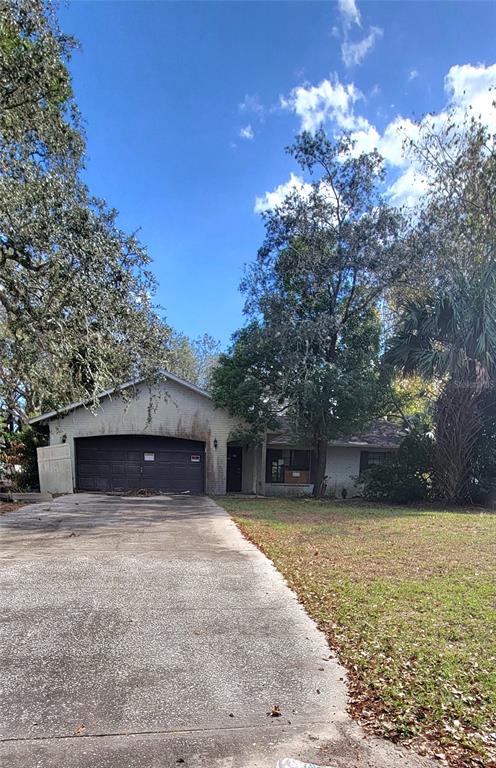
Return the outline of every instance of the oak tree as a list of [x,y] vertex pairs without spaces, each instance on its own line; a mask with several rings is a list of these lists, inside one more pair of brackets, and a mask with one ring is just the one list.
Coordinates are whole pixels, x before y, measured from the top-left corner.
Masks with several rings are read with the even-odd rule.
[[84,167],[85,139],[78,109],[74,99],[68,63],[77,42],[60,31],[53,4],[47,0],[0,1],[0,400],[10,419],[24,421],[28,414],[74,400],[94,398],[97,392],[132,377],[151,377],[166,361],[169,330],[152,304],[154,281],[148,267],[150,259],[135,235],[124,232],[117,223],[117,213],[102,200],[93,197],[81,178]]
[[[218,400],[248,421],[253,414],[274,417],[277,411],[285,413],[296,437],[311,444],[315,452],[314,495],[323,493],[328,443],[373,419],[383,392],[380,382],[380,305],[390,287],[403,279],[411,266],[408,250],[402,246],[403,219],[399,211],[390,207],[382,194],[384,167],[378,152],[357,154],[353,142],[346,134],[334,142],[321,130],[314,134],[302,133],[288,150],[310,176],[312,183],[293,190],[280,205],[265,214],[266,238],[242,285],[246,298],[246,312],[252,323],[236,337],[229,356],[221,358],[221,368],[216,372],[214,393]],[[257,360],[245,373],[239,347],[255,349]],[[252,382],[253,403],[238,394],[246,392],[247,380]],[[260,340],[247,345],[245,338],[251,334]],[[237,376],[231,371],[234,363],[240,360]],[[229,389],[223,384],[228,370]]]

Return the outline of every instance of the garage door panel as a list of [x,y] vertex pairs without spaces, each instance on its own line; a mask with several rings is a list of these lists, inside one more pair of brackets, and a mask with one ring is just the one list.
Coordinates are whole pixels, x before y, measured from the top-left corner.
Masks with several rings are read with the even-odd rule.
[[134,488],[139,487],[141,477],[141,473],[121,472],[119,473],[113,473],[111,477],[112,485],[117,484],[125,486],[129,488]]
[[173,463],[181,465],[188,465],[192,463],[191,456],[190,452],[160,452],[156,454],[155,461],[159,463]]
[[127,456],[125,451],[104,449],[92,450],[85,449],[85,453],[90,455],[90,460],[94,460],[95,455],[98,454],[100,458],[108,461],[127,461]]
[[109,479],[102,477],[98,477],[94,479],[94,488],[96,491],[105,492],[111,490],[111,485]]
[[84,460],[92,461],[94,457],[94,452],[88,449],[84,449],[83,448],[79,449],[78,454],[79,461],[86,461]]
[[111,464],[111,468],[112,474],[119,475],[119,474],[126,475],[128,471],[128,468],[125,461],[113,461]]
[[127,451],[126,454],[126,460],[129,462],[133,462],[138,463],[142,461],[143,457],[144,451]]
[[80,463],[79,467],[81,475],[100,475],[107,476],[109,473],[111,465],[107,462],[97,460],[93,462],[86,460]]
[[110,491],[111,489],[110,484],[108,479],[103,477],[98,477],[86,476],[81,479],[82,487],[83,490],[103,492]]
[[188,491],[194,493],[202,493],[204,489],[204,443],[178,439],[137,436],[123,436],[109,437],[101,437],[76,439],[77,486],[79,490],[112,491],[120,492],[132,490],[144,489],[174,492]]

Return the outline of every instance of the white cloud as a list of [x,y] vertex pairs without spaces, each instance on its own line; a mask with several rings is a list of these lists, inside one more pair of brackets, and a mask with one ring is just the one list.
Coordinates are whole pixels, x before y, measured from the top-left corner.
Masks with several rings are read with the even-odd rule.
[[361,16],[355,0],[338,0],[338,8],[341,24],[341,35],[338,27],[334,26],[331,33],[333,37],[342,37],[341,51],[342,59],[346,67],[356,66],[362,63],[365,58],[373,49],[377,40],[383,35],[383,30],[375,26],[370,27],[368,34],[360,40],[354,41],[350,39],[351,30],[355,25],[361,28]]
[[293,89],[288,97],[280,97],[280,104],[282,108],[292,110],[301,120],[301,130],[307,130],[313,132],[319,128],[321,124],[328,121],[333,122],[342,130],[357,130],[361,127],[365,127],[364,119],[354,116],[354,106],[357,101],[363,98],[362,94],[353,84],[343,85],[336,76],[332,79],[325,79],[317,86],[299,86]]
[[371,152],[378,147],[381,138],[379,133],[373,125],[369,124],[361,130],[354,131],[350,134],[354,142],[355,142],[354,155],[358,156],[363,153],[367,153]]
[[[369,152],[376,148],[383,156],[393,177],[388,191],[391,201],[395,204],[415,205],[425,189],[426,181],[413,165],[404,148],[405,141],[415,141],[419,134],[419,126],[410,119],[399,115],[389,122],[381,133],[369,120],[356,112],[364,97],[353,83],[343,84],[335,75],[332,79],[324,80],[317,86],[300,86],[293,89],[288,97],[280,97],[281,107],[292,111],[299,118],[301,130],[315,131],[324,123],[331,134],[337,135],[344,130],[349,131],[356,144],[354,153]],[[496,109],[493,105],[496,99],[496,64],[487,66],[466,64],[452,66],[445,78],[444,84],[447,102],[443,110],[426,118],[434,127],[441,127],[446,121],[450,112],[455,120],[462,121],[467,109],[482,120],[492,130],[496,131]],[[310,187],[299,177],[292,174],[289,181],[256,200],[255,211],[260,212],[279,204],[290,189],[299,188],[309,191]]]
[[410,166],[402,173],[388,189],[388,195],[393,205],[401,206],[414,207],[427,188],[427,179],[412,166]]
[[419,77],[419,73],[416,69],[412,69],[409,73],[408,78],[409,81],[413,81],[415,79]]
[[239,137],[248,140],[253,140],[255,135],[253,129],[251,125],[247,125],[239,129]]
[[[418,135],[418,125],[410,119],[398,116],[388,123],[382,134],[364,116],[357,113],[357,108],[364,99],[363,95],[353,83],[343,84],[336,75],[329,79],[323,79],[318,86],[307,85],[295,87],[287,97],[281,96],[280,103],[283,108],[292,111],[300,120],[300,129],[314,132],[324,123],[338,133],[343,130],[348,130],[357,143],[357,150],[370,151],[375,145],[391,165],[400,166],[405,164],[403,145],[405,139],[415,139]],[[450,109],[461,119],[468,107],[488,125],[496,129],[496,110],[492,104],[496,99],[496,64],[488,66],[456,65],[451,68],[445,78],[444,84],[447,101],[445,109],[435,115],[425,118],[441,125],[446,118]]]
[[256,198],[254,210],[257,214],[274,208],[282,204],[287,196],[295,190],[304,196],[309,195],[312,189],[311,185],[303,181],[301,177],[291,173],[290,178],[287,182],[278,186],[272,191],[267,192],[261,197]]
[[265,116],[265,109],[262,103],[260,102],[258,94],[246,94],[242,102],[238,106],[239,111],[242,113],[249,113],[254,114],[262,123]]
[[[450,113],[454,121],[462,122],[468,109],[492,130],[496,130],[496,109],[493,104],[496,96],[496,64],[486,67],[481,65],[475,66],[467,64],[452,66],[445,78],[444,86],[447,97],[446,107],[437,114],[427,116],[423,122],[428,121],[432,126],[441,128],[446,122]],[[390,199],[394,204],[412,206],[416,203],[425,191],[427,180],[420,174],[404,151],[404,140],[416,140],[420,131],[419,126],[408,118],[397,117],[387,125],[385,130],[378,140],[376,146],[392,168],[404,169],[389,188]]]
[[491,129],[496,130],[496,110],[492,105],[496,98],[496,64],[488,66],[481,65],[475,66],[466,63],[465,65],[453,65],[445,78],[445,91],[449,97],[450,106],[459,111],[470,109],[475,117],[480,117],[482,121],[488,124]]
[[350,28],[354,24],[360,26],[361,22],[361,16],[356,4],[355,0],[338,0],[338,7],[344,29]]
[[369,153],[376,148],[390,166],[398,168],[403,168],[409,165],[404,148],[405,142],[412,141],[418,137],[419,131],[418,125],[409,119],[398,116],[388,124],[381,135],[376,127],[367,121],[364,128],[349,133],[355,144],[353,155],[358,156],[363,153]]
[[346,67],[358,66],[372,50],[374,47],[376,40],[382,37],[383,31],[381,28],[373,26],[367,36],[358,42],[351,42],[345,39],[341,47],[342,59]]
[[387,125],[377,144],[377,148],[387,162],[391,165],[401,167],[407,164],[404,149],[404,143],[408,140],[414,140],[418,137],[419,131],[417,124],[407,118],[397,117]]

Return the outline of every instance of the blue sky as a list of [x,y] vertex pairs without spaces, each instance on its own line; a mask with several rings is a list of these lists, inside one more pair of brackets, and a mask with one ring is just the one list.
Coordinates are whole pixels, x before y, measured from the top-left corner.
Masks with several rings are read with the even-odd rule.
[[91,189],[120,211],[120,224],[128,230],[140,229],[141,240],[148,248],[159,285],[157,297],[170,324],[193,337],[208,332],[226,345],[232,332],[242,324],[242,297],[238,290],[244,264],[253,259],[264,235],[259,210],[278,202],[289,184],[304,185],[298,168],[283,151],[302,127],[313,129],[323,122],[331,133],[347,128],[356,136],[360,148],[380,147],[397,181],[390,191],[392,202],[413,203],[419,183],[401,154],[401,136],[415,134],[412,119],[428,112],[442,113],[449,103],[460,111],[470,103],[491,121],[489,87],[496,83],[496,3],[490,2],[271,2],[92,2],[80,0],[60,10],[61,27],[81,40],[82,50],[71,61],[76,96],[86,123],[88,146],[87,180]]

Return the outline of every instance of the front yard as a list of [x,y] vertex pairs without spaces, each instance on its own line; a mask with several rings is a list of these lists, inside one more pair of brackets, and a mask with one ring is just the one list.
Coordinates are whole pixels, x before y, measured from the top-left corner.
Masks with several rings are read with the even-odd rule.
[[258,545],[276,565],[329,640],[349,674],[352,714],[373,732],[435,754],[441,760],[460,766],[495,766],[496,696],[496,515],[477,511],[444,511],[425,509],[384,507],[350,502],[318,502],[311,500],[247,499],[227,497],[218,501],[229,511],[244,534]]

